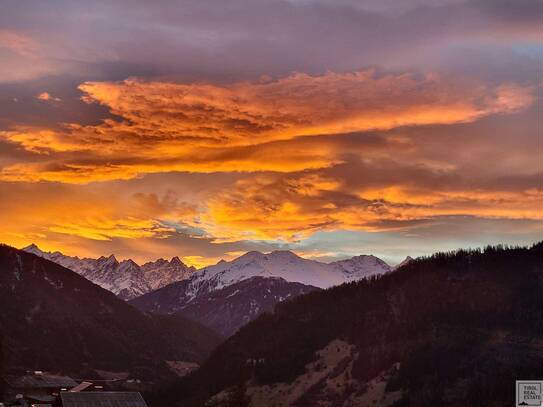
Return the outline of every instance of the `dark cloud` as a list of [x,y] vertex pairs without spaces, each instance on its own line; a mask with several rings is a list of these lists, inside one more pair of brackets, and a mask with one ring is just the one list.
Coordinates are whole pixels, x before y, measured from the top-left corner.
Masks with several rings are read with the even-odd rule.
[[258,77],[264,74],[281,76],[294,71],[321,73],[327,70],[350,71],[369,66],[408,67],[416,66],[422,68],[439,60],[462,59],[471,54],[470,60],[478,56],[469,51],[484,48],[481,44],[491,41],[502,48],[494,58],[509,58],[512,43],[528,39],[541,42],[542,4],[534,1],[436,1],[384,2],[248,0],[236,0],[221,4],[208,0],[92,2],[34,1],[8,1],[4,2],[0,23],[6,29],[29,37],[37,44],[21,58],[42,62],[43,69],[36,71],[28,67],[28,75],[76,73],[99,79],[117,79],[131,75],[144,76],[166,75],[184,80],[191,79],[227,81]]

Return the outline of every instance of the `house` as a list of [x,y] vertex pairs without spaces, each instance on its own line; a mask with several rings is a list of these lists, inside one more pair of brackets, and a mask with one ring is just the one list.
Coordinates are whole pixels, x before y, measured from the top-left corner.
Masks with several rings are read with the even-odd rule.
[[137,407],[148,407],[139,392],[124,391],[103,391],[104,385],[96,385],[91,381],[83,381],[79,384],[70,377],[47,374],[40,371],[22,376],[6,376],[5,380],[8,385],[8,391],[6,395],[17,405],[24,407]]
[[20,400],[25,399],[32,405],[47,404],[51,404],[55,401],[56,397],[62,390],[66,390],[74,387],[78,385],[72,378],[65,376],[46,374],[42,372],[36,372],[33,374],[29,374],[22,376],[6,376],[5,381],[7,385],[6,396]]

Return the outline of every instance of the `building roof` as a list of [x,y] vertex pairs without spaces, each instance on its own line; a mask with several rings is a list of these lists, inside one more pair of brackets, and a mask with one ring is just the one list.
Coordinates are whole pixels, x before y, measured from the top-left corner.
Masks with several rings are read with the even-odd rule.
[[7,376],[5,379],[9,386],[16,388],[71,388],[77,386],[77,383],[71,377],[41,374],[39,375],[30,375],[15,377],[17,376]]
[[140,393],[136,392],[61,392],[60,396],[61,398],[63,407],[147,407],[147,406]]
[[25,398],[35,401],[43,403],[51,403],[55,401],[55,397],[51,395],[43,394],[38,394],[26,393],[24,394]]
[[92,386],[93,384],[92,382],[84,381],[78,385],[77,386],[70,389],[69,391],[72,392],[79,392],[84,390]]

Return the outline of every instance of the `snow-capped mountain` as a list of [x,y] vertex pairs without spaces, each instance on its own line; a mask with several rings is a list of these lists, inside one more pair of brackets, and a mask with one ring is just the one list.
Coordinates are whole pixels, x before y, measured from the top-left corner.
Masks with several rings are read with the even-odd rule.
[[171,261],[161,259],[140,266],[130,259],[119,262],[114,255],[107,257],[103,256],[97,259],[66,256],[59,252],[44,252],[33,244],[22,250],[34,254],[59,264],[76,272],[96,284],[114,293],[124,300],[131,299],[174,282],[188,278],[196,269],[189,267],[182,263],[178,257],[174,257]]
[[144,274],[145,278],[152,290],[155,290],[176,281],[181,281],[189,278],[196,270],[196,268],[186,266],[177,256],[168,261],[162,258],[153,262],[149,262],[142,265],[141,268]]
[[392,268],[384,261],[372,255],[360,255],[346,260],[338,261],[328,264],[340,269],[346,281],[354,281],[369,277],[376,275],[380,275],[392,271]]
[[259,252],[251,251],[229,262],[222,261],[215,265],[201,269],[191,277],[189,289],[196,293],[204,282],[208,290],[219,289],[252,277],[274,277],[281,278],[288,282],[296,282],[320,288],[326,288],[348,282],[375,275],[383,274],[391,271],[391,267],[383,261],[373,256],[362,255],[346,260],[330,263],[326,263],[305,259],[289,251],[275,251],[266,254]]
[[373,256],[362,255],[346,260],[329,263],[324,263],[302,258],[289,251],[275,251],[267,254],[253,251],[231,261],[221,261],[215,265],[203,268],[192,275],[189,279],[172,284],[134,299],[130,302],[143,311],[167,314],[179,314],[197,321],[225,335],[231,335],[239,328],[262,313],[273,311],[275,304],[287,299],[312,291],[372,276],[390,272],[391,268],[383,261]]
[[177,256],[170,260],[160,259],[140,265],[129,259],[119,262],[114,255],[107,257],[103,256],[97,259],[66,256],[59,252],[44,252],[33,244],[23,250],[55,262],[78,273],[93,282],[125,299],[131,299],[178,281],[187,281],[183,296],[189,301],[203,293],[208,293],[254,277],[271,278],[280,278],[288,282],[294,282],[320,288],[326,288],[367,277],[391,272],[391,267],[379,258],[369,255],[356,256],[350,259],[328,263],[305,259],[289,251],[274,251],[270,253],[263,253],[255,251],[249,252],[231,261],[223,261],[196,271],[195,267],[187,267]]

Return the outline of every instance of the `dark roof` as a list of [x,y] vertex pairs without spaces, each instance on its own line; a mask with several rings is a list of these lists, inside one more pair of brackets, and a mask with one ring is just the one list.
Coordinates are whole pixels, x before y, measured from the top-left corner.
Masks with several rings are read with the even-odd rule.
[[41,375],[30,375],[15,377],[17,376],[7,376],[5,379],[9,386],[16,388],[69,388],[77,386],[77,383],[71,378],[66,376],[48,375],[45,374]]
[[24,396],[28,399],[33,400],[31,401],[36,401],[44,403],[51,403],[55,401],[55,397],[50,395],[44,394],[38,394],[26,393]]
[[147,406],[140,393],[136,392],[61,392],[61,398],[63,407],[147,407]]

